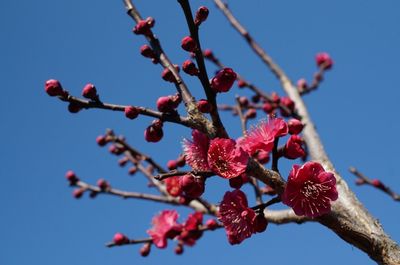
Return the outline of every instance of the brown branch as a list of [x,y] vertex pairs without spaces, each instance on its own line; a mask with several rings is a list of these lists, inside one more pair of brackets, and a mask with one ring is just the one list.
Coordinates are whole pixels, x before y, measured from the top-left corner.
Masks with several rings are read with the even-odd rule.
[[[86,109],[103,109],[115,111],[119,111],[123,112],[128,105],[121,105],[106,103],[99,101],[86,100],[81,98],[76,97],[69,95],[65,98],[59,96],[60,100],[65,101],[76,104],[80,107]],[[148,108],[140,107],[136,107],[141,115],[157,118],[163,121],[166,121],[183,125],[190,128],[195,128],[195,126],[191,120],[186,117],[183,117],[176,114],[166,113],[159,112]]]
[[164,173],[159,174],[154,177],[157,180],[161,180],[159,181],[166,179],[170,177],[177,176],[181,176],[185,175],[190,174],[198,176],[202,176],[206,178],[210,177],[215,175],[215,173],[208,171],[184,171],[172,170],[172,171]]
[[247,132],[247,117],[244,115],[243,114],[242,107],[240,101],[239,96],[236,96],[237,105],[236,103],[237,112],[239,116],[241,124],[243,136],[246,136]]
[[287,95],[294,101],[298,114],[302,117],[302,121],[305,126],[303,132],[304,139],[308,147],[309,153],[312,159],[320,162],[324,165],[325,169],[334,173],[337,180],[337,189],[339,193],[339,199],[333,203],[331,213],[318,218],[318,221],[333,231],[341,238],[365,252],[374,260],[380,264],[389,264],[391,265],[400,264],[400,246],[387,235],[380,224],[364,207],[349,188],[347,184],[336,170],[325,151],[322,143],[313,123],[303,100],[299,92],[287,76],[263,49],[257,44],[243,27],[236,19],[221,0],[213,0],[223,12],[230,22],[240,33],[244,37],[251,47],[270,69],[280,81]]
[[377,179],[371,179],[366,176],[353,167],[349,167],[349,171],[353,174],[358,178],[356,184],[359,185],[369,185],[373,187],[382,191],[387,194],[391,197],[396,201],[400,201],[400,195],[394,192],[391,188],[387,186],[379,180]]
[[[215,137],[217,134],[217,130],[213,125],[198,109],[194,98],[190,92],[188,88],[179,74],[177,70],[171,62],[163,50],[159,41],[150,29],[148,34],[145,36],[153,50],[158,60],[164,68],[168,68],[171,72],[176,80],[174,83],[176,87],[178,92],[180,93],[185,104],[186,109],[190,118],[194,121],[193,125],[194,124],[198,130],[207,133],[211,137]],[[124,0],[124,3],[127,10],[127,14],[138,24],[142,19],[141,15],[133,4],[131,0]]]
[[195,40],[197,47],[194,53],[197,64],[199,71],[199,79],[203,87],[208,101],[212,106],[210,113],[211,119],[212,117],[213,124],[217,129],[219,137],[229,137],[220,118],[217,106],[216,93],[212,90],[206,68],[200,42],[198,29],[199,28],[194,22],[190,4],[188,0],[178,0],[184,12],[185,16],[187,22],[191,37]]
[[295,223],[300,224],[311,221],[317,221],[304,216],[298,216],[294,213],[292,209],[282,210],[269,210],[268,208],[264,210],[264,215],[268,222],[273,223],[278,225],[291,223]]

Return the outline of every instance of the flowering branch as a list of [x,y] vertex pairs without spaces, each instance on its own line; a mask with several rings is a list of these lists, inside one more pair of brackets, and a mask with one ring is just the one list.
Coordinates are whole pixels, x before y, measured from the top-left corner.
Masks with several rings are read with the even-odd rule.
[[312,121],[304,102],[298,90],[292,83],[285,73],[281,69],[272,59],[253,39],[232,14],[224,3],[220,0],[213,0],[235,29],[243,36],[250,46],[275,75],[279,79],[284,90],[289,97],[295,104],[298,114],[302,117],[302,121],[305,126],[303,132],[304,139],[307,145],[311,158],[321,162],[327,170],[333,172],[336,178],[339,195],[338,199],[332,206],[332,210],[330,213],[318,218],[319,222],[326,226],[347,242],[357,247],[366,253],[373,259],[380,264],[400,264],[400,246],[390,238],[384,231],[379,223],[362,205],[355,196],[346,183],[335,169],[324,149],[323,145]]
[[359,185],[369,185],[382,191],[387,194],[391,197],[396,201],[400,201],[400,195],[394,192],[391,188],[387,186],[378,179],[371,179],[366,176],[353,167],[349,167],[349,171],[357,177],[356,184]]
[[211,108],[210,115],[212,119],[214,125],[217,129],[219,133],[219,136],[223,137],[223,136],[227,137],[228,135],[219,116],[216,99],[216,94],[211,88],[210,83],[205,64],[200,42],[198,30],[199,30],[199,25],[195,24],[192,13],[189,1],[187,0],[178,0],[184,12],[187,23],[191,36],[195,42],[196,46],[194,53],[197,64],[199,71],[198,77],[204,89],[208,102],[212,106]]
[[[173,77],[174,83],[178,91],[181,95],[186,107],[189,117],[195,121],[194,123],[200,131],[204,131],[206,128],[206,133],[211,136],[215,136],[217,134],[216,129],[204,116],[198,109],[195,101],[189,90],[184,82],[180,76],[176,68],[171,62],[163,50],[159,41],[152,32],[150,28],[146,28],[144,34],[146,38],[150,44],[156,56],[157,60],[161,63],[163,67],[168,69],[172,73]],[[138,24],[144,21],[136,8],[133,4],[131,0],[124,0],[124,3],[127,10],[127,14]]]
[[172,171],[156,175],[154,178],[161,181],[174,176],[181,176],[185,175],[190,174],[198,176],[202,176],[206,178],[210,177],[215,175],[215,173],[208,171],[194,171],[196,170],[188,171],[184,171],[172,170]]

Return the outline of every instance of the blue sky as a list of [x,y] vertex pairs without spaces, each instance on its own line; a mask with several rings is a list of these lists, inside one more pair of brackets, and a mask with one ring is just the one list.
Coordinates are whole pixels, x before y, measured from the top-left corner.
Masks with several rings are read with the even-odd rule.
[[[95,138],[109,127],[126,136],[131,144],[158,159],[162,164],[179,155],[181,138],[190,136],[190,130],[166,123],[164,140],[157,144],[144,143],[143,131],[152,119],[127,120],[121,113],[92,110],[73,115],[67,112],[65,104],[47,96],[42,88],[46,79],[57,78],[72,94],[79,95],[83,86],[90,81],[96,85],[102,99],[107,102],[155,107],[157,97],[174,93],[174,87],[159,78],[161,69],[140,56],[138,51],[145,39],[130,32],[134,24],[125,13],[122,1],[78,1],[22,0],[0,2],[0,30],[2,34],[0,45],[0,78],[2,93],[0,112],[2,145],[0,175],[2,180],[0,229],[2,237],[0,244],[0,263],[5,265],[30,264],[155,264],[190,263],[194,265],[207,263],[234,264],[261,262],[288,264],[374,264],[365,254],[345,243],[330,231],[316,224],[276,226],[271,224],[266,232],[255,236],[238,246],[229,247],[223,231],[205,234],[195,247],[186,249],[184,256],[175,256],[172,243],[167,250],[154,249],[148,258],[141,258],[138,253],[139,245],[109,249],[103,246],[118,231],[140,238],[145,236],[153,214],[169,206],[139,201],[126,201],[111,197],[73,199],[63,176],[71,168],[83,179],[93,183],[99,178],[107,178],[113,186],[133,190],[146,190],[142,176],[129,177],[117,164],[117,159],[96,145]],[[321,50],[332,54],[335,64],[318,91],[306,96],[306,101],[330,157],[359,198],[396,241],[400,241],[398,222],[400,205],[385,195],[368,187],[356,187],[347,169],[352,164],[371,177],[377,177],[400,192],[398,167],[400,145],[396,138],[400,128],[398,121],[400,42],[399,16],[400,2],[396,0],[378,1],[369,0],[339,1],[230,1],[230,7],[247,28],[294,80],[303,77],[310,79],[315,70],[314,55]],[[203,48],[212,48],[222,61],[259,86],[282,94],[278,83],[210,1],[191,1],[193,10],[200,5],[210,6],[210,19],[200,28]],[[155,30],[170,58],[177,63],[183,62],[188,55],[179,48],[181,38],[189,32],[177,1],[135,1],[144,18],[152,15],[156,20]],[[206,195],[217,202],[228,188],[226,182],[214,178],[207,185]],[[232,137],[240,136],[239,122],[225,113],[223,119]],[[200,84],[193,78],[184,76],[195,97],[203,97]],[[220,96],[221,102],[232,103],[234,94],[248,94],[234,87],[231,94]],[[182,221],[190,211],[180,208]],[[210,76],[216,68],[208,65]],[[287,173],[290,162],[281,171]]]

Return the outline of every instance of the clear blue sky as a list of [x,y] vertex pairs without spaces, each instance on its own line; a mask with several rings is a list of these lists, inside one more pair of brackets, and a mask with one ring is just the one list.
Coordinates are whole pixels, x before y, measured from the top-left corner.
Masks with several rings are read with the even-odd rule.
[[[276,226],[271,224],[266,232],[255,236],[238,246],[230,247],[222,230],[205,234],[195,247],[187,248],[183,257],[173,254],[173,244],[166,250],[154,249],[148,258],[141,258],[138,253],[139,245],[109,249],[103,246],[118,230],[132,237],[144,237],[153,215],[166,206],[138,201],[124,201],[117,198],[100,196],[94,200],[85,197],[78,201],[72,198],[70,189],[64,179],[64,172],[73,168],[81,178],[93,183],[99,178],[107,178],[116,187],[145,190],[142,176],[129,177],[116,163],[117,159],[95,145],[95,137],[110,128],[126,136],[133,145],[154,156],[162,163],[180,153],[180,140],[190,134],[189,130],[166,124],[164,138],[158,145],[143,142],[143,131],[152,119],[128,120],[120,113],[93,110],[74,115],[67,112],[66,105],[44,94],[43,85],[48,78],[57,78],[76,96],[87,82],[95,83],[103,101],[153,107],[158,96],[174,93],[174,87],[159,78],[161,69],[140,56],[138,50],[145,40],[131,33],[133,23],[125,13],[122,1],[77,1],[23,0],[0,2],[0,30],[2,37],[0,44],[0,76],[2,95],[0,109],[2,149],[0,173],[2,181],[0,231],[0,264],[9,265],[32,264],[186,264],[198,265],[207,263],[236,264],[263,262],[270,264],[374,264],[365,254],[345,243],[330,231],[316,224]],[[339,1],[229,1],[233,12],[294,80],[303,77],[310,78],[315,70],[314,54],[325,50],[333,56],[335,65],[318,91],[306,96],[307,103],[330,156],[336,166],[364,204],[380,221],[394,240],[400,242],[400,232],[398,225],[400,204],[393,201],[387,196],[368,187],[355,187],[347,169],[352,164],[373,178],[377,176],[400,193],[400,182],[398,170],[400,144],[397,139],[400,128],[398,121],[400,42],[400,2],[396,0],[378,1],[367,0]],[[258,85],[282,93],[276,80],[231,27],[210,1],[191,1],[194,8],[202,4],[210,7],[210,18],[201,28],[202,47],[213,49],[222,61]],[[153,16],[156,20],[155,30],[170,58],[178,64],[188,55],[179,48],[181,38],[189,32],[177,1],[135,1],[143,16]],[[227,188],[226,182],[216,179],[208,182],[206,195],[218,202]],[[239,122],[224,114],[224,119],[232,136],[239,136]],[[185,77],[195,96],[202,97],[200,84],[193,78]],[[220,100],[229,103],[234,99],[224,95]],[[230,96],[244,92],[234,88]],[[181,212],[184,218],[189,212],[182,208]],[[209,64],[209,74],[215,69]]]

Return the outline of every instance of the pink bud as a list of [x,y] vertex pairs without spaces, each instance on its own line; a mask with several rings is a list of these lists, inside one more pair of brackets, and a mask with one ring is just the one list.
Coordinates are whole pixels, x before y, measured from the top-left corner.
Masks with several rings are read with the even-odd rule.
[[213,59],[214,57],[212,50],[208,49],[206,49],[205,51],[204,49],[203,55],[204,57],[209,59]]
[[377,188],[382,188],[384,187],[383,183],[379,180],[377,179],[373,179],[372,181],[372,185]]
[[267,102],[263,104],[263,108],[262,106],[264,112],[268,114],[271,114],[274,110],[275,109],[273,105],[270,103]]
[[214,219],[208,219],[205,224],[207,228],[211,230],[215,230],[218,226],[218,224],[216,220]]
[[303,144],[303,140],[300,136],[296,135],[291,135],[286,144],[284,150],[284,156],[289,159],[295,159],[301,157],[305,156],[305,152],[302,146]]
[[96,139],[97,144],[100,146],[105,146],[107,143],[106,137],[102,135],[99,135]]
[[178,165],[177,166],[177,161],[175,160],[169,160],[167,163],[167,167],[170,171],[171,170],[177,169]]
[[235,72],[230,68],[224,68],[217,73],[215,77],[212,78],[211,82],[211,86],[214,91],[218,93],[219,92],[228,92],[232,86],[235,81],[237,76]]
[[157,107],[157,109],[161,112],[173,112],[175,107],[171,97],[169,96],[165,96],[158,98],[158,99],[156,103]]
[[289,132],[291,134],[297,134],[301,133],[302,130],[304,126],[301,122],[300,120],[292,118],[292,119],[289,120],[287,124],[288,124]]
[[97,186],[102,190],[104,191],[105,190],[110,187],[109,183],[105,180],[103,179],[99,179],[97,182]]
[[190,60],[186,60],[182,65],[182,68],[184,72],[192,76],[197,76],[199,73],[199,71],[196,66],[194,62]]
[[194,21],[195,25],[199,26],[200,24],[206,20],[209,14],[209,11],[207,7],[206,6],[202,6],[197,10]]
[[[176,80],[172,72],[167,68],[165,68],[162,73],[161,75],[164,80],[172,83],[176,82]],[[180,70],[180,69],[178,65],[174,65],[174,66],[178,73]]]
[[239,97],[239,103],[242,105],[240,106],[247,107],[249,103],[249,102],[248,98],[244,96],[240,96],[242,97]]
[[174,253],[175,251],[175,254],[180,255],[182,254],[184,250],[183,245],[179,244],[175,247]]
[[200,112],[205,113],[210,113],[212,109],[212,105],[206,100],[205,99],[201,99],[197,102],[197,106]]
[[333,61],[329,54],[325,52],[320,52],[322,53],[318,53],[315,58],[317,66],[323,69],[323,70],[327,70],[331,69],[333,65]]
[[154,25],[155,24],[155,20],[152,18],[150,17],[145,20],[142,20],[138,22],[135,26],[133,30],[134,33],[138,35],[140,34],[148,36],[151,35],[151,29]]
[[155,57],[155,53],[154,52],[150,46],[145,44],[141,46],[140,51],[141,55],[147,58],[153,58]]
[[130,175],[134,175],[137,171],[137,167],[136,166],[132,166],[134,167],[129,168],[128,174]]
[[129,106],[125,107],[124,111],[125,115],[128,119],[134,119],[138,117],[139,113],[139,109],[133,106]]
[[366,181],[365,180],[361,178],[357,178],[355,182],[357,186],[358,185],[362,185],[366,183]]
[[160,127],[154,126],[153,124],[149,126],[148,126],[144,133],[145,140],[148,142],[157,142],[161,140],[163,136],[163,132],[162,127]]
[[274,103],[278,104],[280,101],[281,100],[279,95],[275,92],[273,92],[272,91],[271,96],[273,103]]
[[229,183],[230,187],[234,188],[235,189],[239,189],[241,188],[243,184],[243,180],[241,176],[239,176],[229,179]]
[[66,173],[65,177],[70,183],[71,185],[75,185],[79,180],[75,173],[71,170],[70,170]]
[[97,91],[94,85],[90,83],[89,83],[85,85],[82,91],[82,96],[89,99],[94,100],[98,100],[98,98]]
[[151,243],[145,243],[140,249],[140,255],[143,257],[145,257],[149,255],[151,248]]
[[[288,97],[283,97],[280,99],[280,103],[285,106],[288,110],[293,111],[294,111],[295,105],[294,101],[293,101]],[[281,108],[281,112],[282,116],[287,117],[291,114],[287,112],[287,111]]]
[[63,89],[59,81],[58,80],[50,79],[45,82],[45,89],[46,93],[50,96],[62,96],[63,94]]
[[186,160],[184,155],[181,155],[177,160],[177,166],[180,167],[184,167],[186,163]]
[[120,233],[116,233],[113,238],[113,240],[114,244],[119,245],[127,244],[129,241],[129,240],[124,234]]
[[126,165],[129,160],[127,157],[124,157],[118,160],[118,164],[122,167]]
[[183,38],[181,42],[181,47],[186,51],[190,52],[194,52],[196,48],[196,44],[195,40],[191,37],[189,36],[187,36]]
[[308,85],[306,79],[302,78],[301,80],[300,78],[297,82],[297,86],[298,88],[303,90],[308,88]]
[[73,192],[73,194],[74,198],[78,199],[82,197],[82,196],[85,191],[85,189],[79,188],[80,189],[75,189]]
[[264,164],[268,163],[270,159],[269,152],[263,150],[259,150],[256,155],[256,160],[262,164]]
[[256,94],[257,95],[253,95],[251,98],[251,101],[254,103],[258,103],[260,100],[260,95]]
[[194,198],[198,198],[199,197],[204,193],[205,187],[204,180],[200,177],[195,177],[190,174],[189,174],[182,176],[180,179],[180,185],[182,189],[188,197]]

